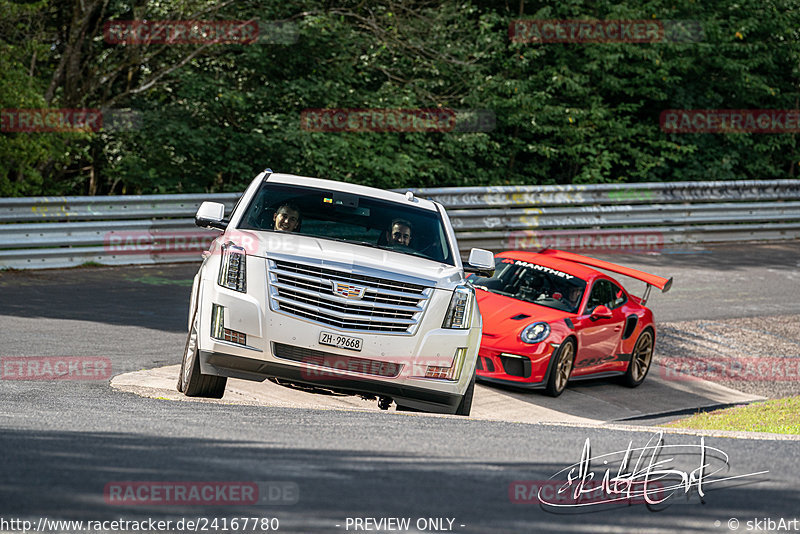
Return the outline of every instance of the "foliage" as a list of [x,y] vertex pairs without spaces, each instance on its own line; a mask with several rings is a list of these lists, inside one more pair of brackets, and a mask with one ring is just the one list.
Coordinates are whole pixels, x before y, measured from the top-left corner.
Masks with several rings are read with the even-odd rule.
[[669,423],[663,426],[704,430],[725,430],[763,432],[786,434],[800,434],[800,397],[795,396],[779,399],[771,400],[761,403],[756,403],[703,413],[698,413],[686,419]]
[[[34,2],[0,1],[0,108],[92,108],[136,111],[133,127],[95,132],[0,132],[0,196],[59,194],[134,194],[241,190],[256,173],[268,166],[278,171],[356,182],[385,188],[484,185],[794,178],[800,164],[795,134],[667,134],[659,126],[660,111],[667,109],[800,109],[800,11],[797,0],[723,0],[709,4],[688,0],[521,2],[478,0],[382,0],[375,2],[305,0],[289,3],[271,1],[153,0],[41,0]],[[490,132],[320,132],[301,129],[301,112],[315,108],[429,109],[492,110],[497,124]],[[509,23],[518,18],[546,20],[586,19],[690,21],[703,32],[654,43],[514,43],[509,37]],[[103,38],[104,23],[119,20],[250,20],[282,22],[289,33],[280,36],[266,23],[256,44],[113,44]]]

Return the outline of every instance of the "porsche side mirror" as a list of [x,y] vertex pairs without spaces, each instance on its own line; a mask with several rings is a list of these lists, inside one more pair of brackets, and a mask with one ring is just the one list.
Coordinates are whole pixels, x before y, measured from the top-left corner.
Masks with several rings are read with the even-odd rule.
[[598,305],[592,312],[590,316],[591,319],[594,320],[610,318],[612,317],[611,311],[604,305]]
[[474,273],[482,276],[491,277],[494,273],[495,267],[494,256],[489,250],[474,248],[471,249],[468,261],[464,266],[465,273]]
[[205,201],[200,206],[195,217],[195,224],[200,227],[215,228],[225,230],[229,222],[224,219],[224,204],[220,203]]

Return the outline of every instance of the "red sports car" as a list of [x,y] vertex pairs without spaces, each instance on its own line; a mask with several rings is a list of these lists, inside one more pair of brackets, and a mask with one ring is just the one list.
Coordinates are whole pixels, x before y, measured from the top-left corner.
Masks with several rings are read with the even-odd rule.
[[[479,381],[533,389],[542,388],[551,396],[561,395],[570,380],[618,376],[626,386],[635,387],[643,382],[649,370],[655,345],[656,329],[652,313],[645,305],[652,285],[666,293],[673,280],[565,251],[547,249],[539,252],[508,251],[495,254],[496,270],[492,277],[471,277],[483,319],[483,333],[476,373]],[[593,267],[645,281],[647,287],[643,297],[630,296],[620,283]]]

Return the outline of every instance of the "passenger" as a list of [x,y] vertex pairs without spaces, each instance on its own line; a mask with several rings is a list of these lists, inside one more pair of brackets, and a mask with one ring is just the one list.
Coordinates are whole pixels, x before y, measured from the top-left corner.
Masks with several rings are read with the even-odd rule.
[[274,230],[285,232],[293,232],[299,230],[301,222],[301,216],[299,208],[295,205],[291,203],[283,203],[276,211],[273,217],[274,226]]
[[412,235],[412,226],[410,222],[404,219],[394,219],[391,224],[390,228],[387,232],[387,241],[389,245],[402,245],[407,247],[410,246]]

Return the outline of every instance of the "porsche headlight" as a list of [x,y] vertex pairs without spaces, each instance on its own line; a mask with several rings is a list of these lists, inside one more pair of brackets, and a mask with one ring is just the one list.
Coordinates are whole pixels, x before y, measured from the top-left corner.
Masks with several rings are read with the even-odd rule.
[[469,286],[458,286],[454,291],[443,324],[443,328],[460,329],[469,329],[471,325],[472,309],[474,301],[474,289]]
[[550,333],[551,330],[549,324],[545,322],[537,322],[529,325],[521,332],[520,337],[521,341],[525,343],[532,344],[540,343],[546,339]]
[[222,245],[222,255],[218,280],[218,285],[240,292],[246,292],[246,254],[245,249],[236,245],[231,242]]

